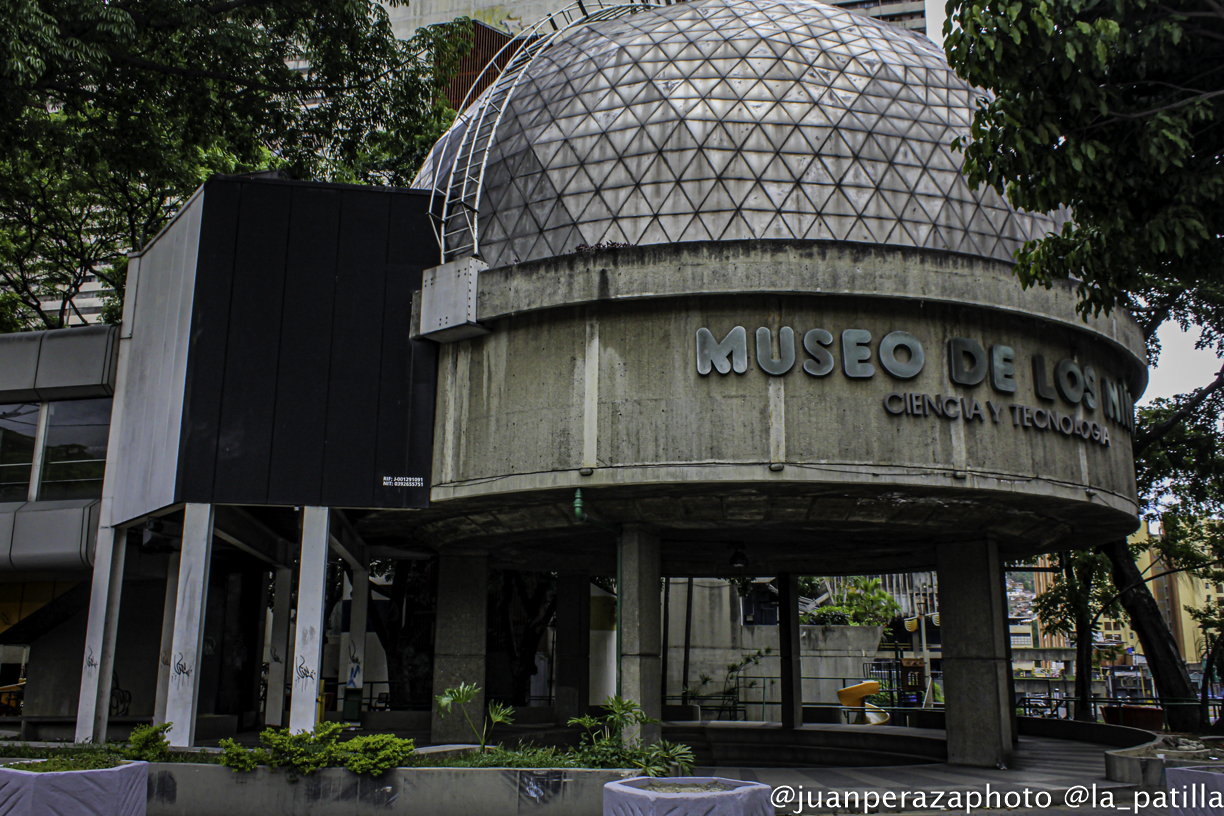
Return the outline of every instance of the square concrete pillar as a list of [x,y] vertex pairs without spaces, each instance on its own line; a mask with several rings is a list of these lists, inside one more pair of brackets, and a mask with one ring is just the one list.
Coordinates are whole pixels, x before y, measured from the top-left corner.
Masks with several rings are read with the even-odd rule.
[[307,506],[302,508],[302,525],[293,662],[289,668],[291,675],[291,688],[289,726],[291,732],[298,733],[313,730],[318,720],[318,701],[321,691],[321,680],[320,676],[325,635],[324,624],[324,611],[330,535],[330,512],[328,507]]
[[167,738],[173,747],[189,747],[194,745],[194,738],[203,651],[204,623],[207,605],[214,527],[214,508],[211,504],[192,504],[185,505],[180,561],[178,573],[171,653],[170,679],[168,686],[165,719],[174,725]]
[[96,541],[83,663],[75,733],[75,742],[105,742],[108,724],[113,665],[126,553],[126,530],[105,525],[100,526]]
[[981,767],[1011,767],[1013,757],[1013,724],[1008,643],[1009,634],[1006,599],[1001,578],[1002,565],[994,541],[984,540],[975,542],[941,543],[936,546],[942,642],[942,660],[949,763]]
[[564,725],[572,718],[586,714],[589,706],[590,674],[590,576],[585,574],[558,575],[556,613],[556,658],[554,702],[556,720],[559,725]]
[[173,636],[177,595],[178,579],[181,551],[170,552],[167,566],[166,589],[163,606],[163,615],[153,721],[154,725],[166,722],[166,712],[172,663]]
[[781,721],[784,728],[799,728],[803,723],[803,714],[800,622],[799,613],[799,595],[798,574],[778,574],[776,581],[779,591],[779,638]]
[[[438,569],[433,688],[434,697],[461,683],[471,683],[481,687],[481,691],[475,700],[467,705],[467,714],[473,723],[482,725],[485,717],[485,697],[484,692],[486,659],[488,563],[484,555],[444,556],[439,557]],[[435,705],[431,723],[431,741],[436,744],[471,743],[475,736],[462,712],[454,706],[449,714],[441,715]]]
[[[621,534],[621,581],[623,585],[618,587],[621,607],[621,693],[624,698],[637,702],[647,716],[662,719],[660,539],[652,530],[636,525],[626,525]],[[661,728],[658,724],[641,727],[640,738],[643,744],[656,743],[661,737]],[[639,734],[626,734],[626,739],[631,740]]]

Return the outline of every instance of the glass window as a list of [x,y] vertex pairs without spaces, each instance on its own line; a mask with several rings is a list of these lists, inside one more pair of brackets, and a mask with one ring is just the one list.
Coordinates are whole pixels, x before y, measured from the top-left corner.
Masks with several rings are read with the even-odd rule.
[[101,497],[112,399],[100,399],[53,402],[48,404],[48,415],[42,471],[38,495],[38,500],[55,500],[96,498]]
[[0,502],[22,502],[27,501],[39,413],[39,404],[24,403],[0,405]]

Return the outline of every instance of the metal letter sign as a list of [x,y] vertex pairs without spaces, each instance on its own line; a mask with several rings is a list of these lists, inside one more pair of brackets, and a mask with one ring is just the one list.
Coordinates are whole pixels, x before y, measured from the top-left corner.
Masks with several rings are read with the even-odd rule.
[[[698,372],[702,375],[709,375],[712,366],[721,374],[726,374],[733,370],[738,374],[747,372],[748,358],[746,329],[741,326],[735,326],[726,336],[721,343],[715,341],[714,335],[706,328],[699,328],[696,334],[696,355]],[[793,344],[792,346],[792,365],[793,363]]]

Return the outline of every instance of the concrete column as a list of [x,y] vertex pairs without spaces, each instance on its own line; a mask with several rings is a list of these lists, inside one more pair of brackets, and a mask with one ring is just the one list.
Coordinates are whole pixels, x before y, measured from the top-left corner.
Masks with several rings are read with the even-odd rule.
[[[626,525],[621,536],[621,574],[623,586],[618,588],[621,606],[621,693],[624,698],[637,702],[647,716],[660,720],[662,712],[660,540],[654,532],[637,525]],[[627,741],[639,736],[643,744],[656,743],[661,737],[660,725],[641,726],[640,734],[626,733]]]
[[798,602],[799,597],[798,574],[779,574],[776,578],[779,591],[779,613],[781,722],[784,728],[797,728],[803,724],[803,714],[800,624]]
[[280,566],[275,569],[273,611],[269,654],[270,658],[264,723],[269,726],[280,727],[283,723],[283,714],[285,694],[286,668],[289,657],[289,642],[291,619],[293,570],[289,567]]
[[290,668],[292,686],[289,725],[290,731],[295,733],[314,730],[318,718],[318,698],[321,690],[320,676],[324,636],[324,609],[327,565],[330,535],[330,510],[325,507],[304,507],[302,511],[302,534],[297,597],[297,609],[293,661]]
[[[488,565],[486,556],[444,556],[439,557],[438,569],[433,686],[434,696],[465,681],[480,686],[482,691],[466,709],[473,723],[482,724],[485,714],[485,694]],[[435,706],[431,724],[431,741],[436,744],[470,743],[474,736],[463,714],[453,707],[450,714],[441,716]]]
[[214,507],[208,504],[186,504],[184,511],[182,544],[178,574],[171,652],[172,663],[168,687],[165,720],[174,724],[168,736],[171,745],[177,747],[193,746],[199,689],[199,670],[202,662],[204,627],[211,562],[214,520]]
[[942,659],[949,763],[982,767],[1012,766],[1013,742],[1007,640],[1009,636],[1006,602],[997,547],[991,540],[963,543],[940,543],[936,546],[942,639]]
[[590,607],[590,576],[585,574],[566,574],[558,576],[556,614],[556,657],[554,706],[557,724],[564,725],[571,718],[584,715],[589,707],[590,673]]
[[163,618],[159,652],[159,660],[153,721],[154,725],[166,722],[166,713],[171,672],[174,624],[178,589],[178,579],[181,556],[181,552],[175,551],[170,554],[167,567],[166,585],[163,609]]
[[343,710],[344,718],[349,721],[359,721],[363,691],[363,669],[365,662],[366,628],[370,589],[369,570],[353,568],[352,586],[350,606],[349,641],[348,667]]
[[83,664],[75,736],[75,742],[105,742],[109,715],[113,664],[126,552],[126,530],[103,525],[99,527],[95,549]]

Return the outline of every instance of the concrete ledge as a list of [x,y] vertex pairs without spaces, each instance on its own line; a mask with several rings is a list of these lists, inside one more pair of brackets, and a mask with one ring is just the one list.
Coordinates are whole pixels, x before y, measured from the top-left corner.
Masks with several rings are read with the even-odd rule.
[[634,770],[457,768],[397,768],[375,778],[355,774],[343,769],[327,769],[302,777],[262,767],[252,772],[236,772],[219,765],[156,763],[149,765],[148,816],[259,816],[308,813],[312,816],[371,816],[392,811],[405,816],[602,816],[603,784],[639,775]]
[[[47,742],[72,742],[75,738],[76,716],[23,716],[21,728],[21,741],[26,742],[49,741]],[[138,725],[151,723],[151,717],[119,717],[113,716],[108,719],[107,741],[126,741],[130,736],[132,730]]]
[[1091,722],[1079,722],[1072,720],[1037,718],[1031,717],[1017,717],[1018,733],[1023,736],[1041,737],[1093,743],[1122,748],[1128,748],[1148,743],[1156,736],[1152,732],[1130,727]]
[[422,731],[426,732],[430,731],[431,711],[388,711],[363,711],[360,718],[362,729],[370,731]]
[[1022,289],[1012,273],[1012,264],[938,250],[869,245],[835,241],[763,240],[688,242],[612,249],[553,257],[482,271],[478,286],[476,319],[481,321],[546,309],[595,303],[701,295],[758,293],[890,297],[977,306],[1055,323],[1102,338],[1128,357],[1130,389],[1140,395],[1147,385],[1145,346],[1137,324],[1128,313],[1084,319],[1074,311],[1077,300],[1074,283],[1059,280],[1050,288]]
[[806,725],[799,729],[785,730],[777,723],[735,722],[701,724],[664,723],[663,739],[691,745],[699,765],[712,765],[759,767],[791,767],[824,766],[855,767],[918,764],[944,762],[948,758],[944,733],[905,727],[881,727],[822,724]]
[[1108,780],[1146,787],[1166,787],[1166,769],[1198,766],[1224,768],[1224,746],[1212,747],[1203,750],[1187,751],[1180,750],[1168,744],[1169,737],[1157,736],[1152,740],[1133,746],[1105,752],[1106,776]]

